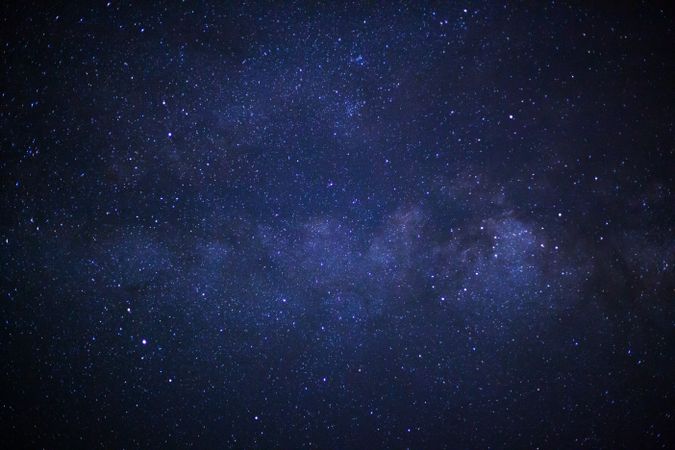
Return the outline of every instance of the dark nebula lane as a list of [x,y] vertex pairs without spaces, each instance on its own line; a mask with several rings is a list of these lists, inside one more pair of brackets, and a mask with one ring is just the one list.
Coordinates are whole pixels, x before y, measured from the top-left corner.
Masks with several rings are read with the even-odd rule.
[[125,1],[39,2],[9,0],[0,10],[0,448],[312,448],[325,449],[542,448],[673,448],[675,377],[674,91],[674,10],[664,2],[413,2],[129,2]]

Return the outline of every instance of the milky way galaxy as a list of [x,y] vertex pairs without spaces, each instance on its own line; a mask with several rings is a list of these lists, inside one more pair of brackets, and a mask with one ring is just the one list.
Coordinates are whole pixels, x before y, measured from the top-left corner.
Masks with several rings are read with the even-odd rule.
[[672,448],[675,425],[675,284],[673,83],[673,10],[655,2],[614,5],[555,2],[214,2],[8,2],[0,6],[0,196],[0,427],[6,448],[630,448]]

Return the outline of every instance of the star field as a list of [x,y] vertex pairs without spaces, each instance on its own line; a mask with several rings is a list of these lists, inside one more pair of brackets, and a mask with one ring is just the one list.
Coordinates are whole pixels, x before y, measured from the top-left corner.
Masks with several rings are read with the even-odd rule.
[[470,2],[102,2],[59,4],[7,3],[0,8],[0,427],[6,448],[669,448],[673,446],[675,378],[675,242],[673,230],[673,11],[656,1],[606,6],[601,4]]

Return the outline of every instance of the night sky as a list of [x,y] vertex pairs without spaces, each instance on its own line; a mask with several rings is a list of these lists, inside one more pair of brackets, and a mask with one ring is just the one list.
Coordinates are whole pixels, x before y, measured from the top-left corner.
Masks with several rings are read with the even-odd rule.
[[15,448],[524,448],[673,448],[675,385],[674,80],[674,13],[665,2],[573,2],[304,3],[288,2],[91,2],[2,2],[0,17],[0,447]]

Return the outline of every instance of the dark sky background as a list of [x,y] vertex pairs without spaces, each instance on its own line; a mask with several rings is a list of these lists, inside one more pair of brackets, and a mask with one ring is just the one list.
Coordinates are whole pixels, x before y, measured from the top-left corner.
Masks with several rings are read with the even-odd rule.
[[158,2],[8,2],[0,5],[0,412],[1,446],[9,448],[665,448],[673,446],[675,380],[675,242],[673,230],[674,114],[673,10],[655,2],[442,2],[434,3]]

